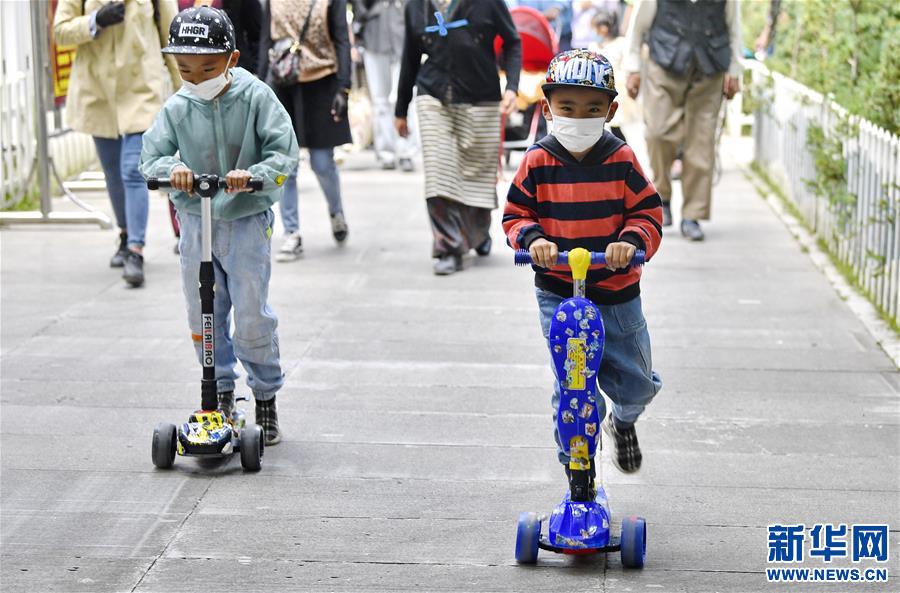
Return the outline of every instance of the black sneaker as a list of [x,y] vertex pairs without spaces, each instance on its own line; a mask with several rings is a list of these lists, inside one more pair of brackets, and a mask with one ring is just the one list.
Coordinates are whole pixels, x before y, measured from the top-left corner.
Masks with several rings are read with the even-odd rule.
[[225,417],[229,422],[232,418],[235,406],[235,400],[234,391],[218,392],[218,408]]
[[144,259],[142,255],[129,250],[125,258],[123,274],[123,279],[130,285],[135,288],[143,285],[144,281],[143,263]]
[[119,245],[117,250],[111,258],[109,264],[111,268],[122,268],[125,264],[125,259],[128,253],[127,242],[127,232],[122,231],[119,236]]
[[641,468],[642,457],[635,429],[633,424],[624,429],[617,426],[611,413],[602,424],[603,431],[609,436],[612,447],[612,461],[619,470],[625,473],[634,473]]
[[668,202],[662,202],[662,226],[665,227],[671,226],[673,224],[670,203]]
[[255,407],[255,421],[263,430],[265,442],[265,446],[271,446],[280,442],[282,438],[278,423],[277,408],[274,396],[271,400],[265,401],[256,400]]
[[485,241],[478,246],[475,250],[478,256],[484,257],[490,254],[492,246],[492,238],[488,237]]

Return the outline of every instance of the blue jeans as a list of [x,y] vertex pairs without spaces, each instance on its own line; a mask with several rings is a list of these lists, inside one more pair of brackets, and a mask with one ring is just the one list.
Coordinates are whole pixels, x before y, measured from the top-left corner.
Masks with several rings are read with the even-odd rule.
[[140,158],[142,146],[142,133],[123,135],[114,139],[93,137],[95,145],[105,177],[108,192],[119,228],[127,230],[128,236],[127,242],[129,246],[142,247],[145,243],[149,206],[149,194],[145,180],[139,170]]
[[[270,240],[274,215],[271,210],[231,221],[213,220],[213,260],[215,275],[215,366],[219,392],[233,391],[238,374],[235,368],[238,359],[248,372],[247,383],[257,401],[270,401],[283,384],[284,376],[281,368],[276,316],[267,303],[271,266],[271,249]],[[178,217],[181,228],[180,249],[183,290],[186,298],[189,323],[199,361],[201,353],[201,306],[198,286],[201,255],[201,216],[179,212]],[[230,335],[233,308],[234,314],[235,335]]]
[[[334,148],[310,148],[309,151],[311,167],[326,198],[330,215],[335,215],[342,212],[342,205],[340,181],[337,166],[334,160]],[[297,171],[295,170],[288,178],[285,183],[284,193],[280,202],[280,212],[285,233],[289,234],[299,230],[299,217],[297,183]]]
[[[652,369],[650,340],[646,322],[642,312],[640,296],[630,301],[616,305],[599,305],[605,332],[605,342],[601,365],[597,377],[598,385],[612,402],[612,416],[623,423],[634,423],[662,386],[660,378]],[[542,331],[545,339],[549,339],[550,324],[557,307],[564,299],[554,293],[536,288]],[[551,402],[554,412],[554,425],[560,396],[558,383],[555,382]],[[607,412],[604,397],[597,397],[598,413],[602,419]],[[559,460],[566,464],[568,460],[560,445],[558,435],[555,435],[557,443]]]

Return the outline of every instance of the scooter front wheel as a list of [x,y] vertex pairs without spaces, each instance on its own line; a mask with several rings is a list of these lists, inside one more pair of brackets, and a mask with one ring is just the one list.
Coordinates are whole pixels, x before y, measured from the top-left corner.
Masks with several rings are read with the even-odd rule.
[[172,467],[176,452],[176,427],[169,423],[159,423],[155,428],[152,443],[152,459],[155,466],[161,469],[168,469]]
[[264,442],[262,428],[254,423],[242,429],[240,435],[240,451],[242,468],[247,471],[259,471],[261,468],[261,462],[264,450]]
[[621,529],[621,542],[620,555],[623,566],[627,568],[641,568],[644,566],[646,550],[646,523],[643,518],[630,516],[623,519]]
[[517,562],[524,564],[533,564],[537,561],[541,528],[541,521],[537,514],[532,512],[522,512],[519,517],[517,531],[515,554]]

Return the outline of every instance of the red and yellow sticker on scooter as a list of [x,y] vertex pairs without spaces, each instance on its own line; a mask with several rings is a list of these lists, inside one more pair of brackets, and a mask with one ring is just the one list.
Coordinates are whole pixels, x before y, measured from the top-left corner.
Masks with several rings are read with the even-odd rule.
[[577,390],[581,390],[585,389],[585,371],[586,349],[586,340],[578,338],[569,338],[567,341],[567,361],[566,365],[567,373],[567,383],[568,389]]
[[569,453],[570,457],[569,468],[573,470],[586,470],[590,469],[590,462],[588,444],[587,440],[582,436],[575,436],[570,439],[570,444]]

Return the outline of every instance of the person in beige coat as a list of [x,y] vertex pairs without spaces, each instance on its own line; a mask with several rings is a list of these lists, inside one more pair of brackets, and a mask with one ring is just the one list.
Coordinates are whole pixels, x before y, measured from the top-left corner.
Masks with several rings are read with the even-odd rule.
[[110,263],[110,267],[122,267],[125,281],[136,288],[144,283],[143,254],[149,207],[148,190],[139,168],[143,132],[149,128],[162,105],[168,87],[165,65],[174,91],[180,87],[180,78],[175,61],[168,57],[164,62],[161,47],[165,45],[170,24],[177,13],[177,0],[59,0],[54,21],[56,44],[78,46],[71,74],[67,102],[67,123],[72,129],[92,135],[106,179],[107,187],[120,231],[120,244]]

